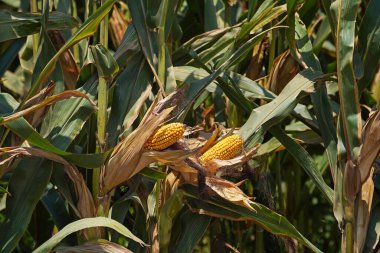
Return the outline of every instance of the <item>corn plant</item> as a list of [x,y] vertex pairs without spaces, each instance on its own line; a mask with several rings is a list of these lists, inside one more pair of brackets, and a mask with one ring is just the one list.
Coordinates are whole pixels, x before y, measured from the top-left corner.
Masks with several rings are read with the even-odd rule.
[[377,228],[379,209],[378,155],[380,150],[379,130],[380,78],[380,2],[375,0],[359,1],[340,0],[284,1],[267,0],[253,1],[214,0],[194,1],[185,0],[95,1],[42,0],[19,1],[4,0],[0,4],[0,252],[349,252],[378,252],[380,234]]

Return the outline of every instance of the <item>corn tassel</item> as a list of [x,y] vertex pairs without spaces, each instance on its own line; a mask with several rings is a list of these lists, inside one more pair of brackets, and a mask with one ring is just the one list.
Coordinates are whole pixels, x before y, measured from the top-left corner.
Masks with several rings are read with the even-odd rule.
[[203,164],[208,161],[215,159],[224,160],[228,160],[232,158],[241,150],[243,143],[243,141],[240,136],[236,135],[232,135],[225,138],[212,147],[203,154],[199,159],[199,161]]
[[147,150],[155,150],[159,151],[167,148],[175,143],[181,138],[185,131],[185,126],[181,123],[172,123],[161,127],[152,134],[143,147]]

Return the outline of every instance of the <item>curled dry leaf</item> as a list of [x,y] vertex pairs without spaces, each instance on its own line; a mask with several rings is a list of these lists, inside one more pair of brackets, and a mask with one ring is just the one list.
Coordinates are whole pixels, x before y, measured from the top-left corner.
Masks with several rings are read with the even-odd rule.
[[[5,148],[0,148],[0,157],[5,156],[7,156],[7,158],[3,158],[0,163],[0,166],[7,165],[8,165],[18,156],[33,156],[45,158],[49,160],[54,161],[60,163],[64,165],[70,165],[66,160],[59,156],[55,154],[44,151],[39,149],[27,147],[3,147]],[[2,176],[5,171],[4,169],[4,171],[0,171],[0,177]],[[4,168],[7,169],[7,167]]]
[[298,62],[292,57],[289,50],[286,51],[274,60],[274,66],[271,70],[268,82],[270,86],[267,88],[271,91],[278,95],[286,85],[288,83],[295,77],[300,70]]
[[[92,195],[85,182],[82,175],[75,166],[65,165],[64,167],[66,173],[72,181],[74,185],[75,193],[77,197],[77,201],[76,206],[71,205],[76,214],[80,218],[87,218],[96,217],[96,209],[94,201]],[[97,238],[101,238],[102,232],[102,228],[98,227],[90,228],[81,231],[86,239]]]
[[252,80],[256,80],[260,78],[262,75],[262,69],[265,63],[265,55],[268,50],[270,45],[268,36],[267,38],[266,36],[258,45],[254,46],[252,54],[252,57],[246,71],[246,76]]
[[161,202],[163,203],[171,196],[175,193],[178,188],[180,184],[181,179],[174,173],[172,172],[170,172],[166,177],[164,181],[163,188],[162,187],[163,192],[161,196],[164,200]]
[[[142,146],[135,146],[133,143],[125,147],[134,147],[129,149],[131,150],[124,149],[131,156],[125,158],[123,167],[121,167],[119,172],[113,172],[118,174],[122,178],[118,180],[113,180],[112,185],[114,187],[130,178],[141,170],[148,165],[154,162],[159,162],[170,165],[173,165],[181,163],[189,156],[194,155],[197,151],[197,149],[190,150],[174,149],[169,149],[161,151],[148,151],[143,149],[144,142]],[[137,135],[137,139],[133,138],[130,142],[141,142],[143,137],[145,141],[145,136]],[[108,177],[107,183],[111,186],[111,179],[113,178]],[[130,170],[127,170],[129,165]],[[104,191],[105,194],[108,191]],[[148,138],[151,136],[149,134]]]
[[253,211],[255,211],[255,210],[251,205],[252,202],[248,196],[237,186],[233,183],[226,180],[215,177],[206,177],[205,180],[206,185],[215,193],[224,199],[233,203],[237,205],[245,207]]
[[23,107],[26,108],[30,107],[38,103],[44,99],[52,95],[56,86],[56,84],[52,81],[50,81],[47,85],[36,94],[26,101]]
[[132,251],[131,251],[126,248],[114,243],[106,241],[98,241],[100,242],[87,243],[83,245],[71,247],[60,247],[54,250],[53,251],[53,252],[60,253],[84,253],[88,252],[88,253],[92,252],[113,253],[132,253]]
[[5,117],[4,116],[0,122],[0,125],[24,116],[43,108],[47,106],[65,99],[68,99],[74,97],[80,98],[84,98],[89,101],[94,108],[97,109],[96,105],[88,96],[81,92],[76,90],[72,90],[68,91],[65,91],[59,94],[51,96],[47,98],[36,104],[35,104],[28,108],[17,112],[10,115],[10,116]]
[[359,154],[358,159],[358,167],[360,171],[361,182],[364,183],[367,179],[370,173],[371,168],[373,163],[379,155],[380,147],[379,142],[380,144],[380,109],[371,115],[365,124],[363,128],[362,137],[362,143]]
[[182,161],[171,166],[172,169],[180,173],[184,181],[191,184],[196,185],[198,184],[198,170],[194,168],[194,166],[189,165],[189,161],[191,161],[196,164],[197,164],[195,158],[189,158],[185,160],[187,161]]
[[155,151],[147,151],[143,152],[142,156],[142,160],[145,160],[149,161],[150,159],[150,163],[157,161],[169,165],[178,163],[184,160],[188,157],[195,154],[197,151],[197,149],[193,150],[175,150]]
[[[76,62],[74,57],[70,50],[65,50],[59,57],[59,61],[64,77],[64,81],[65,87],[67,90],[71,90],[75,89],[75,88],[80,71],[79,67]],[[60,31],[56,30],[47,30],[48,34],[56,50],[58,51],[64,46],[65,42],[65,41]]]
[[345,199],[351,203],[354,203],[357,193],[360,191],[361,187],[360,177],[360,173],[356,165],[351,160],[347,160],[344,171],[344,177],[343,175],[344,180],[344,184],[343,188],[345,193]]
[[0,156],[7,155],[9,157],[1,162],[0,165],[5,162],[9,162],[13,159],[18,156],[32,156],[44,158],[61,164],[63,165],[67,174],[72,181],[74,185],[75,191],[78,201],[76,205],[71,204],[76,215],[81,218],[94,217],[95,215],[95,206],[93,201],[92,196],[81,174],[76,167],[69,163],[61,157],[55,154],[44,151],[39,149],[27,147],[7,147],[5,148],[0,148]]
[[[56,85],[52,80],[48,85],[41,90],[24,104],[23,108],[27,108],[32,106],[38,103],[44,99],[52,95],[53,95],[54,90]],[[50,107],[51,106],[47,106],[45,107],[35,111],[34,113],[26,116],[25,118],[32,126],[37,127],[42,121],[47,112]]]
[[111,17],[109,21],[110,25],[109,24],[111,38],[114,43],[116,47],[120,45],[121,42],[125,32],[128,26],[128,24],[124,17],[123,13],[114,5]]
[[78,199],[77,208],[77,213],[78,217],[82,218],[86,218],[95,217],[96,211],[93,199],[91,193],[88,188],[85,181],[84,180],[82,175],[75,166],[73,166],[65,165],[65,170],[69,177],[72,181],[74,184],[75,192]]

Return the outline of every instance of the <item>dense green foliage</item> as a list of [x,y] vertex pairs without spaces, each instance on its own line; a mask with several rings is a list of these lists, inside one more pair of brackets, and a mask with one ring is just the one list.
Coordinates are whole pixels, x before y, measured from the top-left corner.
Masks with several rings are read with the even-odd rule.
[[[378,106],[380,102],[380,2],[376,0],[243,1],[225,0],[130,0],[126,1],[4,0],[0,6],[0,252],[36,252],[82,250],[109,252],[258,252],[373,252],[379,251],[380,184],[376,161],[380,148]],[[195,181],[188,179],[182,165],[198,151],[184,149],[144,152],[144,142],[158,125],[168,121],[185,123],[188,127],[184,142],[210,136],[217,124],[241,136],[247,153],[231,173],[210,175],[207,167],[196,170]]]

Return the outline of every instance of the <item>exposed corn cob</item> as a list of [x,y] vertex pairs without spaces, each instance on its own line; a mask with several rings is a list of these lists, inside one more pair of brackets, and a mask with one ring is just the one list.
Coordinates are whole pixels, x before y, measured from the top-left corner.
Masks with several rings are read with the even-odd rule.
[[243,141],[240,136],[236,135],[232,135],[227,137],[226,137],[204,153],[199,159],[202,164],[213,159],[226,160],[233,158],[241,149],[243,144]]
[[150,150],[155,150],[159,151],[167,148],[175,143],[181,138],[185,131],[185,126],[181,123],[172,123],[161,127],[153,133],[153,134],[147,141],[144,146],[145,149]]

